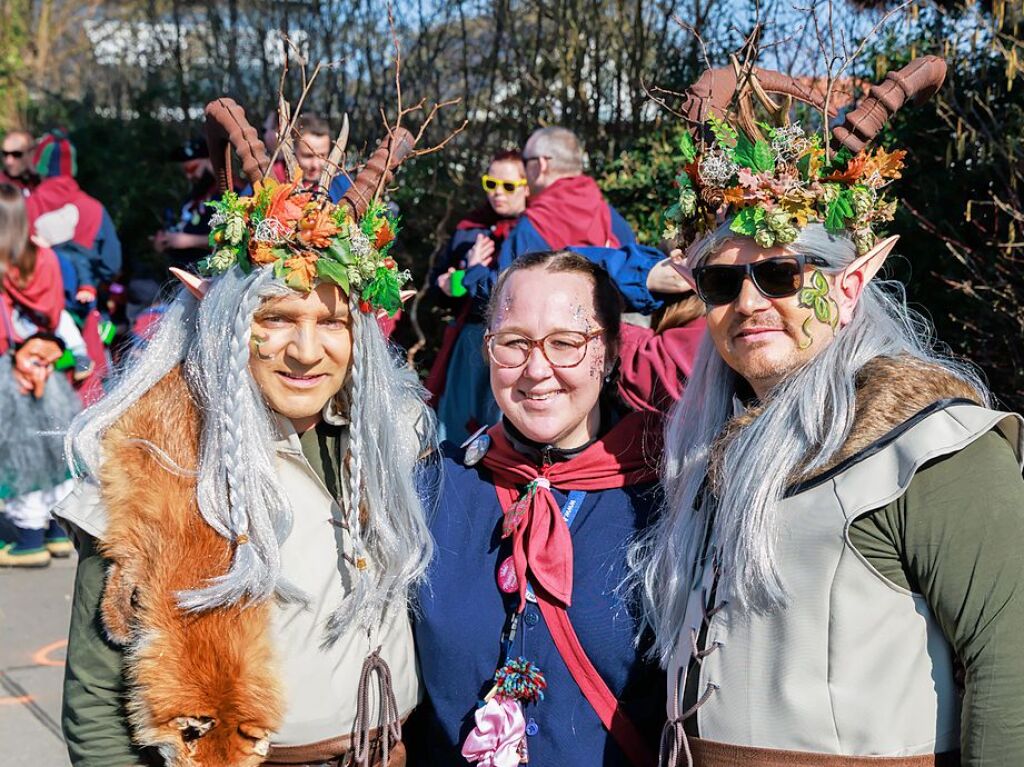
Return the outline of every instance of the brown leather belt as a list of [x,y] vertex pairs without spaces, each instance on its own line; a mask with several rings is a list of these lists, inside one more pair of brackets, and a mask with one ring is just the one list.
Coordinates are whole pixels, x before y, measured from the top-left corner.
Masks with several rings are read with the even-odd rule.
[[[272,745],[267,759],[264,763],[267,767],[288,765],[290,767],[348,767],[355,764],[351,736],[343,736],[306,745],[296,746],[280,746]],[[403,743],[390,743],[387,766],[392,767],[406,767],[406,751]],[[382,767],[384,762],[378,730],[373,730],[370,735],[371,745],[369,767]]]
[[893,757],[849,756],[746,747],[722,743],[690,737],[689,742],[693,759],[693,767],[960,767],[960,752],[914,756]]

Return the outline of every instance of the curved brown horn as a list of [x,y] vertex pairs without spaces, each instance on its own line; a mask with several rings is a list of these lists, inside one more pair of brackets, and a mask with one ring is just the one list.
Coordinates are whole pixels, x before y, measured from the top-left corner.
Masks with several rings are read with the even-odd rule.
[[[709,116],[724,117],[735,94],[739,83],[737,74],[731,66],[705,70],[699,79],[687,89],[681,112],[688,121],[697,124],[705,122]],[[754,67],[751,72],[764,92],[786,96],[810,105],[824,111],[824,98],[792,77],[775,71]],[[831,106],[829,112],[832,118],[837,113]]]
[[947,68],[943,59],[936,56],[917,57],[897,72],[889,72],[882,83],[871,87],[868,96],[860,102],[856,108],[847,115],[844,124],[834,129],[832,133],[835,140],[854,153],[858,152],[879,133],[887,121],[909,100],[917,104],[921,104],[935,94],[943,83]]
[[246,118],[244,110],[231,98],[222,97],[208,103],[205,109],[207,139],[211,161],[214,167],[215,175],[222,191],[232,189],[231,157],[230,152],[232,146],[241,161],[243,171],[250,182],[254,184],[264,178],[270,167],[265,146],[252,126]]
[[339,203],[347,205],[356,220],[360,219],[381,186],[389,181],[393,172],[413,151],[416,138],[405,128],[398,128],[382,140]]

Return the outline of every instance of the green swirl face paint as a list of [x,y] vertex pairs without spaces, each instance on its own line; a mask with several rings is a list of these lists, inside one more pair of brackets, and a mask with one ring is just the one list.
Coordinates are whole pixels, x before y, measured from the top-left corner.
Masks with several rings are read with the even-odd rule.
[[835,334],[839,321],[839,308],[837,302],[831,297],[829,284],[823,273],[816,268],[812,273],[809,285],[800,290],[798,297],[798,306],[812,310],[811,314],[805,320],[801,327],[806,339],[798,345],[801,350],[808,348],[813,342],[813,338],[808,329],[810,322],[815,319],[820,322],[829,326]]

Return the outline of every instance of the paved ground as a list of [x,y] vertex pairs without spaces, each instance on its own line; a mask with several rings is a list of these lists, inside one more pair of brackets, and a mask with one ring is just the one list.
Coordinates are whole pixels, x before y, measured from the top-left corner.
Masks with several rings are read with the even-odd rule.
[[0,569],[0,739],[3,767],[61,767],[69,764],[60,730],[61,691],[64,657],[76,558],[54,560],[50,567],[36,570]]

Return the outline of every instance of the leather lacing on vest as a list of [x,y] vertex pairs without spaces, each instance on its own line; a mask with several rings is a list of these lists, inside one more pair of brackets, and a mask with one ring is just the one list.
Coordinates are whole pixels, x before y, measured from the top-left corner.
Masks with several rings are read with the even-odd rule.
[[379,646],[364,661],[358,685],[356,714],[353,738],[353,756],[355,763],[364,767],[369,766],[373,744],[371,734],[374,728],[370,720],[370,694],[371,677],[375,674],[377,678],[379,705],[378,711],[379,741],[382,767],[388,767],[391,748],[400,742],[402,737],[402,725],[393,686],[389,667],[380,654]]
[[[685,754],[687,767],[693,767],[693,759],[688,738],[685,731],[684,722],[696,713],[713,695],[719,689],[719,685],[709,681],[704,690],[694,704],[684,711],[680,712],[680,680],[690,663],[681,666],[676,675],[672,698],[672,713],[663,727],[659,751],[659,764],[663,767],[674,767],[679,763],[680,753]],[[704,658],[721,649],[725,645],[719,641],[714,641],[702,651],[699,647],[699,630],[691,627],[689,633],[691,648],[691,661],[701,664]],[[708,608],[708,592],[704,587],[701,598],[702,621],[701,630],[710,626],[710,620],[729,603],[726,599],[713,607]]]

